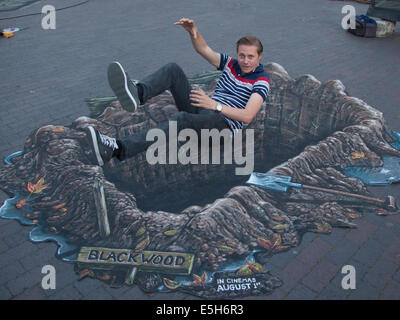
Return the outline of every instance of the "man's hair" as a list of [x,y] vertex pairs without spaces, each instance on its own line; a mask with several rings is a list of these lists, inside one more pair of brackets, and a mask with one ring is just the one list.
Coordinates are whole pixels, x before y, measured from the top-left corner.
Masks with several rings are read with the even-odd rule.
[[236,44],[237,46],[237,51],[240,45],[253,45],[257,47],[257,51],[259,55],[262,54],[263,50],[263,46],[260,40],[256,37],[250,35],[246,35],[238,40]]

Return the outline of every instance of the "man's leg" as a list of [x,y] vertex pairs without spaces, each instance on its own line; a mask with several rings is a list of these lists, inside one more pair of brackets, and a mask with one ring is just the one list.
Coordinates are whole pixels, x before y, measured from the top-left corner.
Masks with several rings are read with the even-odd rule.
[[177,107],[179,111],[185,111],[191,113],[198,113],[198,108],[191,106],[189,95],[191,90],[191,87],[187,78],[180,66],[175,63],[168,63],[152,74],[141,80],[138,84],[139,91],[141,94],[141,100],[143,104],[149,99],[161,93],[166,90],[170,90],[174,98]]
[[[215,128],[219,130],[228,128],[226,121],[221,116],[213,111],[194,107],[191,105],[189,96],[191,88],[186,76],[180,67],[174,63],[169,63],[158,70],[138,83],[133,82],[118,62],[113,62],[109,67],[108,75],[110,84],[122,105],[125,109],[136,110],[138,99],[142,103],[168,89],[172,92],[179,112],[172,115],[168,120],[160,123],[156,128],[163,130],[168,140],[169,136],[169,121],[177,121],[177,131],[187,128],[193,128],[199,135],[202,129],[211,129]],[[93,152],[96,156],[95,162],[101,166],[113,157],[116,157],[121,160],[132,157],[145,150],[154,142],[146,140],[147,131],[134,134],[119,140],[103,135],[90,126],[87,131],[87,136]],[[129,106],[124,105],[126,102]]]
[[[215,128],[219,130],[228,129],[229,128],[225,120],[218,114],[210,110],[203,110],[197,114],[181,111],[171,115],[167,121],[164,121],[152,129],[160,129],[165,133],[167,144],[169,140],[169,129],[170,121],[176,121],[177,125],[177,133],[184,129],[189,128],[195,130],[200,138],[201,129],[211,129]],[[154,141],[146,141],[147,130],[143,132],[137,133],[118,140],[118,144],[120,148],[116,155],[119,160],[123,160],[134,156],[142,152],[146,151],[148,147],[154,143]]]
[[136,111],[137,107],[139,106],[140,102],[137,85],[131,80],[119,62],[113,61],[108,67],[108,72],[107,70],[108,77],[108,81],[110,86],[120,103],[123,108],[128,111],[132,112]]
[[134,112],[140,103],[143,104],[149,99],[161,93],[166,90],[170,90],[174,98],[177,107],[179,111],[184,111],[192,113],[197,113],[199,109],[191,105],[189,96],[191,88],[188,80],[182,69],[175,63],[170,63],[165,65],[155,72],[138,82],[132,81],[119,62],[112,62],[108,68],[108,78],[109,84],[124,109],[128,111]]
[[[88,127],[87,132],[87,139],[93,153],[92,162],[100,166],[109,161],[112,157],[116,157],[121,161],[134,156],[142,152],[146,151],[148,147],[154,143],[153,141],[146,141],[146,136],[148,131],[138,133],[125,137],[120,141],[102,134],[92,127]],[[201,110],[199,114],[195,114],[181,111],[171,115],[169,119],[160,123],[156,128],[160,129],[165,133],[168,144],[169,138],[169,129],[170,121],[176,121],[178,134],[182,129],[189,128],[194,129],[200,137],[201,129],[214,129],[222,130],[228,128],[228,125],[221,115],[217,114],[213,111],[207,110]]]

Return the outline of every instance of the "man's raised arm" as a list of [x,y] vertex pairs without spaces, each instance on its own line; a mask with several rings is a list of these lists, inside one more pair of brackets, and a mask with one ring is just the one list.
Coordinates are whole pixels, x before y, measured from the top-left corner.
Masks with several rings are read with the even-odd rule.
[[176,25],[180,25],[189,33],[194,49],[198,53],[211,64],[217,68],[219,67],[220,63],[220,54],[212,50],[207,44],[202,36],[199,32],[193,20],[185,18],[183,18],[173,24]]

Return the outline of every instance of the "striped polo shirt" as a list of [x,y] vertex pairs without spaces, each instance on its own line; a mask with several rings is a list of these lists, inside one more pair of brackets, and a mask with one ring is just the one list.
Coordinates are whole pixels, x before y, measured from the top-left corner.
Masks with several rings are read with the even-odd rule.
[[[261,63],[253,72],[241,75],[241,70],[237,60],[225,54],[221,53],[220,65],[217,70],[224,71],[218,82],[212,99],[228,106],[243,109],[244,109],[252,93],[259,93],[265,102],[268,95],[270,84],[269,78],[263,68]],[[232,130],[233,135],[243,127],[243,122],[231,119],[221,114]]]

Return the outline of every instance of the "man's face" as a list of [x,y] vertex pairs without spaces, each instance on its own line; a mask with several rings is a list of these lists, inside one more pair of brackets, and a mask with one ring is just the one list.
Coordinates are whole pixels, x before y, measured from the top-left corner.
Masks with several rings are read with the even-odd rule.
[[257,51],[257,47],[253,45],[241,45],[238,47],[237,54],[237,59],[242,72],[244,74],[252,72],[259,65],[262,55],[262,54],[259,55]]

